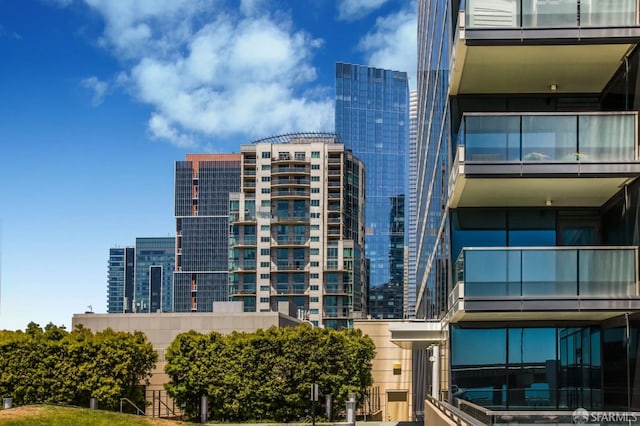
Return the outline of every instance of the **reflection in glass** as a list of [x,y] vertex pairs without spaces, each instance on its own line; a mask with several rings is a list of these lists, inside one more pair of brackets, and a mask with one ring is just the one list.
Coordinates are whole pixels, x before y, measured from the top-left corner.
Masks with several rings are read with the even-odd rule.
[[469,161],[517,161],[520,157],[520,116],[469,116],[465,118],[465,133],[466,159]]
[[575,161],[577,149],[576,145],[577,137],[576,131],[577,127],[577,116],[522,116],[522,161]]
[[[491,409],[539,410],[574,409],[578,407],[594,410],[602,407],[601,348],[600,329],[594,326],[562,327],[557,328],[543,327],[470,329],[453,326],[451,330],[451,360],[452,382],[456,390],[453,396]],[[624,356],[616,355],[611,364],[623,364]],[[617,342],[618,334],[609,333],[611,342]],[[612,355],[614,347],[608,346],[605,340],[605,348],[609,348]],[[615,380],[609,380],[609,385],[614,386]]]
[[479,296],[505,297],[510,296],[547,296],[551,297],[572,296],[593,296],[616,297],[632,296],[636,294],[636,270],[635,266],[636,250],[631,248],[610,249],[604,248],[556,249],[551,248],[495,249],[469,248],[462,251],[455,264],[455,277],[458,282],[464,281],[464,297]]

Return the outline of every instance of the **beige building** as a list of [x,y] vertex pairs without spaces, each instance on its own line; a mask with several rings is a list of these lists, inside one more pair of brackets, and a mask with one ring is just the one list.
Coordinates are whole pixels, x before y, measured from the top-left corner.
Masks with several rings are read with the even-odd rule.
[[178,334],[192,330],[202,333],[207,333],[214,331],[224,334],[228,334],[234,331],[241,332],[253,332],[259,329],[267,329],[273,326],[278,327],[296,326],[301,322],[278,312],[252,313],[237,312],[237,307],[232,308],[236,312],[220,312],[220,306],[225,306],[217,303],[213,307],[219,312],[209,313],[173,313],[117,314],[75,314],[72,319],[72,327],[82,324],[86,328],[91,329],[94,333],[109,328],[114,330],[127,332],[142,331],[158,354],[158,361],[152,372],[149,384],[146,388],[146,398],[151,404],[147,409],[148,415],[169,416],[168,409],[173,408],[173,402],[166,395],[164,384],[169,382],[168,376],[164,373],[166,349]]
[[376,355],[372,364],[373,384],[370,399],[363,411],[371,415],[366,420],[387,421],[411,421],[413,412],[412,365],[412,351],[400,347],[391,341],[390,325],[403,322],[401,320],[355,320],[354,326],[372,339],[376,348]]
[[330,133],[300,133],[263,139],[249,145],[241,145],[241,193],[230,194],[229,291],[232,300],[242,301],[246,312],[262,312],[277,311],[283,303],[289,305],[289,314],[309,321],[316,326],[320,325],[338,329],[352,326],[354,319],[365,318],[368,295],[364,245],[365,173],[363,164]]

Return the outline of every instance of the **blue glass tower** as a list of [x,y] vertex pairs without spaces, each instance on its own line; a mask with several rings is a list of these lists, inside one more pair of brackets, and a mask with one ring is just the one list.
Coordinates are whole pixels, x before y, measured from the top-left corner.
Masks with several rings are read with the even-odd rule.
[[132,312],[132,306],[134,287],[135,248],[131,247],[125,247],[123,248],[111,248],[109,252],[108,269],[107,313],[125,313]]
[[409,94],[407,73],[344,63],[336,63],[336,74],[335,130],[341,136],[345,145],[365,164],[366,184],[366,227],[365,244],[366,256],[369,262],[369,284],[371,295],[385,288],[384,293],[388,295],[390,288],[396,297],[383,297],[387,302],[384,306],[384,310],[378,309],[379,304],[371,304],[370,315],[375,318],[403,318],[403,311],[405,224],[405,203],[407,191],[407,167],[409,143]]
[[173,271],[175,267],[175,237],[151,237],[149,238],[136,238],[135,283],[135,291],[134,312],[171,312],[173,304]]

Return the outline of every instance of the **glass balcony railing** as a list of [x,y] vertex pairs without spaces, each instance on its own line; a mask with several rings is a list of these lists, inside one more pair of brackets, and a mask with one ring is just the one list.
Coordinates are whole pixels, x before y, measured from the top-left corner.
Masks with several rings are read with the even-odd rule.
[[464,114],[458,135],[459,143],[465,146],[465,161],[482,162],[507,162],[511,161],[544,162],[624,162],[637,160],[637,113],[615,113],[550,114]]
[[631,247],[553,247],[549,248],[467,248],[462,251],[455,264],[455,277],[458,283],[464,283],[463,297],[538,297],[542,296],[563,297],[575,297],[579,296],[612,298],[619,297],[637,296],[637,248]]
[[595,0],[588,1],[582,0],[466,0],[466,6],[462,1],[461,10],[465,10],[465,24],[467,28],[517,28],[530,29],[534,28],[621,27],[638,25],[637,0],[615,0],[611,1]]

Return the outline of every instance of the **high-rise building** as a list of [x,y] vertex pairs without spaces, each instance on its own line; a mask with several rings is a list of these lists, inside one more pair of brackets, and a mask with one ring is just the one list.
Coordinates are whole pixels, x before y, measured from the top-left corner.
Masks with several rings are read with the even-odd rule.
[[185,161],[176,162],[175,176],[176,258],[176,267],[174,275],[174,311],[179,312],[212,312],[213,302],[228,301],[228,246],[229,214],[229,193],[240,191],[240,154],[187,154]]
[[366,265],[364,248],[365,172],[363,165],[333,134],[317,133],[298,133],[263,139],[241,147],[242,163],[242,191],[231,195],[230,206],[229,265],[229,294],[233,300],[243,301],[246,312],[280,311],[309,321],[315,325],[339,329],[352,326],[354,318],[365,318],[367,309]]
[[[370,313],[375,318],[403,318],[403,306],[405,226],[405,207],[397,204],[401,199],[404,204],[407,191],[407,169],[409,142],[409,94],[407,73],[344,63],[336,63],[336,74],[335,128],[345,144],[366,166],[366,185],[368,189],[366,196],[366,246],[371,292],[375,293],[375,287],[384,286],[397,292],[393,300],[397,301],[392,310],[378,311],[376,306]],[[404,216],[389,217],[400,213]],[[402,221],[402,226],[395,225]]]
[[134,312],[171,312],[173,308],[173,271],[175,267],[175,237],[143,237],[136,238],[135,251],[135,296],[134,303],[132,308]]
[[417,153],[417,91],[413,89],[410,93],[409,112],[409,164],[408,199],[407,250],[407,258],[404,263],[407,265],[406,278],[406,283],[404,303],[404,318],[415,318],[416,286],[416,281],[417,223],[417,178],[418,174]]
[[594,1],[562,0],[418,0],[418,85],[417,316],[438,321],[427,323],[411,339],[407,330],[399,340],[433,346],[428,353],[432,397],[483,417],[483,422],[493,423],[508,410],[509,422],[540,422],[534,411],[555,412],[554,422],[566,422],[557,411],[572,413],[639,411],[640,407],[640,302],[638,280],[638,248],[640,241],[640,169],[638,137],[638,111],[640,107],[640,30],[637,0]]
[[107,313],[127,313],[132,312],[132,305],[134,292],[135,262],[135,248],[131,247],[115,248],[109,249],[108,271]]

